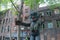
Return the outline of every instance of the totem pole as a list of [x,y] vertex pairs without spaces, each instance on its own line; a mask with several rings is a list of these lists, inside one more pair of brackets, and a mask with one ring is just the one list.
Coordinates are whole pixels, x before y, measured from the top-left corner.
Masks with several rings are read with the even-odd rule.
[[40,28],[43,22],[40,21],[39,18],[40,17],[38,13],[36,12],[32,12],[34,13],[31,13],[30,17],[30,21],[32,22],[28,23],[24,23],[20,21],[16,21],[16,25],[22,25],[26,27],[29,27],[30,25],[30,40],[40,40]]

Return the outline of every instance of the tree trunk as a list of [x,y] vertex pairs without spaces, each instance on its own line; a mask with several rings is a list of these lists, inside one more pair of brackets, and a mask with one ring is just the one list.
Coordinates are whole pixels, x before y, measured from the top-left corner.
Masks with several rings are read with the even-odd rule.
[[[24,0],[21,0],[21,7],[20,12],[18,18],[18,20],[22,21],[21,15],[23,12],[23,8]],[[20,40],[20,24],[18,27],[18,33],[17,31],[18,35],[17,40]]]

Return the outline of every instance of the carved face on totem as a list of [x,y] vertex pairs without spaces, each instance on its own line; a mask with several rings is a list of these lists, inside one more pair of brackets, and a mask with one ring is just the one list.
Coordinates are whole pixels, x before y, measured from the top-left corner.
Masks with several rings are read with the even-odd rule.
[[33,22],[36,22],[38,20],[38,16],[37,12],[33,12],[31,15],[31,18]]

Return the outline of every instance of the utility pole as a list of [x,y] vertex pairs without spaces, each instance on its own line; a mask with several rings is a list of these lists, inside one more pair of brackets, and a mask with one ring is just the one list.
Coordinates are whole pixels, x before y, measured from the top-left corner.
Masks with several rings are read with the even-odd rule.
[[[21,15],[23,12],[23,8],[24,0],[21,0],[21,5],[20,12],[18,16],[18,20],[21,21],[22,21]],[[18,31],[17,30],[18,37],[17,35],[17,40],[20,40],[20,24],[17,29]]]

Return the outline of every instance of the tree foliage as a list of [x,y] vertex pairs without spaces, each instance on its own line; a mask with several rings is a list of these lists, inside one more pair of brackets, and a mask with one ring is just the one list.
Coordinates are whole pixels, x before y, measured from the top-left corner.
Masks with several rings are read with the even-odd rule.
[[2,8],[3,5],[7,10],[7,4],[11,1],[7,0],[0,0],[0,12]]
[[2,10],[4,11],[0,11],[0,16],[2,16],[8,11],[6,10]]
[[51,5],[55,4],[60,3],[60,0],[47,0],[46,2],[50,3],[48,4]]
[[7,4],[9,1],[10,0],[0,0],[0,4]]
[[[53,5],[53,4],[57,6],[56,4],[58,4],[59,6],[60,2],[59,4],[60,0],[44,0],[46,1],[42,0],[24,0],[24,3],[32,8],[34,7],[34,3],[36,3],[38,6],[39,2],[41,3],[48,2],[49,5]],[[11,1],[9,0],[0,0],[0,7],[1,5],[1,4],[6,6],[7,3]],[[11,0],[14,2],[16,0]],[[17,0],[17,1],[18,1],[19,0]]]
[[[24,2],[25,4],[30,6],[31,9],[40,4],[39,3],[39,2],[42,3],[45,1],[43,0],[25,0]],[[34,5],[35,4],[37,5]]]
[[49,8],[52,9],[57,8],[55,7],[60,7],[60,0],[46,0],[45,2],[46,2],[49,4]]
[[[60,6],[60,0],[24,0],[24,3],[29,6],[30,6],[31,10],[32,9],[36,6],[34,5],[35,3],[37,7],[39,4],[40,2],[40,4],[43,3],[48,3],[49,4],[49,8],[52,9],[56,7]],[[12,0],[12,2],[9,0],[0,0],[0,11],[1,9],[1,5],[4,5],[7,9],[7,4],[10,3],[14,2],[16,0]],[[15,4],[11,6],[15,6],[14,5],[16,6],[16,3],[13,3]],[[17,1],[18,1],[19,0],[17,0]]]
[[[0,11],[1,13],[0,14],[4,14],[2,11],[8,10],[8,3],[12,3],[13,2],[14,3],[14,0],[11,0],[11,1],[10,0],[0,0]],[[13,12],[15,11],[15,13],[12,14],[18,14],[16,13],[15,8],[13,8],[13,7],[15,4],[14,5],[11,5],[10,11],[12,9]],[[5,10],[2,10],[2,8],[1,7],[4,6],[5,7]],[[11,1],[13,1],[11,2]],[[1,10],[2,10],[2,11]],[[14,11],[13,10],[14,10]]]
[[[29,6],[31,7],[29,8],[33,8],[34,7],[34,3],[36,3],[38,5],[40,1],[42,4],[43,0],[24,0],[24,3]],[[0,4],[7,6],[7,3],[11,1],[9,0],[0,0]],[[15,0],[12,0],[13,3]],[[18,1],[19,0],[17,0],[17,1]],[[16,5],[16,4],[15,3],[15,5]]]

